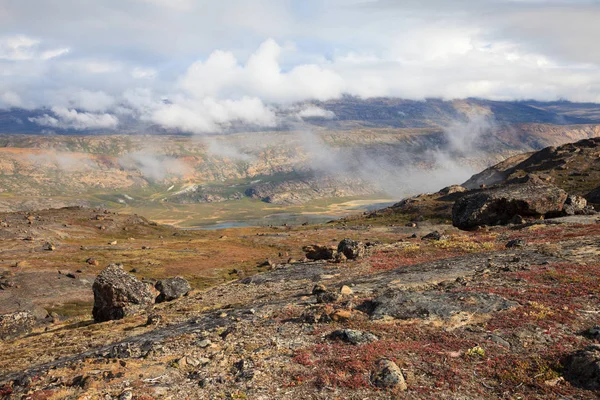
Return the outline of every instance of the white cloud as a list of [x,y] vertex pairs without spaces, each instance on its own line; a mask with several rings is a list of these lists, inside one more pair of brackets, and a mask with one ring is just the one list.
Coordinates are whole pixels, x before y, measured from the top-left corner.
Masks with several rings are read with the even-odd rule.
[[[225,128],[235,121],[271,126],[276,122],[269,108],[275,103],[290,104],[311,99],[326,100],[348,94],[365,97],[394,96],[412,99],[431,97],[456,98],[475,96],[502,100],[532,98],[548,100],[564,98],[576,101],[600,101],[600,51],[595,43],[600,34],[600,4],[596,1],[556,1],[459,0],[452,2],[437,0],[369,1],[329,0],[325,2],[283,2],[279,0],[230,0],[222,3],[206,0],[133,0],[118,2],[110,0],[71,3],[34,1],[5,3],[0,18],[0,106],[61,107],[94,113],[136,114],[175,129],[191,129],[196,132]],[[143,103],[131,105],[140,102],[142,92],[151,93]],[[170,99],[171,106],[160,103],[162,97]]]
[[24,35],[17,35],[15,36],[8,36],[0,37],[0,60],[17,61],[24,61],[37,59],[42,60],[49,60],[65,54],[69,52],[69,48],[61,48],[44,50],[40,48],[41,41]]
[[5,105],[3,106],[10,108],[17,107],[21,107],[25,106],[20,96],[16,93],[9,91],[2,93],[2,95],[0,95],[0,106]]
[[343,78],[328,68],[314,64],[307,64],[295,66],[287,72],[283,71],[279,62],[283,51],[282,47],[272,39],[267,39],[249,58],[245,65],[240,64],[234,55],[230,52],[219,50],[212,53],[205,62],[199,61],[191,65],[179,82],[179,86],[186,92],[192,96],[238,97],[243,95],[256,96],[264,100],[272,102],[292,102],[308,99],[324,100],[340,96],[345,88]]
[[41,117],[29,118],[30,121],[42,126],[54,128],[82,130],[91,129],[112,129],[116,128],[118,124],[118,120],[115,116],[108,114],[98,114],[83,112],[79,112],[73,109],[69,109],[62,107],[53,107],[51,111],[54,115],[45,114]]
[[172,177],[182,177],[191,172],[193,170],[182,161],[172,157],[162,154],[157,154],[154,150],[146,149],[127,154],[119,159],[120,166],[128,170],[139,171],[147,179],[151,181],[160,181]]
[[308,106],[299,111],[296,115],[299,119],[309,118],[317,118],[332,119],[336,117],[334,112],[327,110],[314,106]]
[[133,78],[138,79],[155,79],[157,75],[157,70],[150,68],[136,67],[132,70],[131,74]]
[[151,112],[142,117],[166,128],[176,129],[180,131],[196,133],[218,132],[230,126],[233,122],[237,122],[266,127],[273,127],[277,124],[275,113],[266,106],[257,98],[245,97],[239,100],[217,100],[207,97],[202,100],[176,99],[173,104],[156,104]]

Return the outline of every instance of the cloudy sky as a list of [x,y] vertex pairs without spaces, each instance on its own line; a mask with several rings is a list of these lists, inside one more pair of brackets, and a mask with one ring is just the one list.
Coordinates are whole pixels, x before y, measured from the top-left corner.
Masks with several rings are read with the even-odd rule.
[[[114,128],[128,116],[174,129],[196,132],[218,131],[235,120],[267,127],[278,124],[274,107],[288,107],[299,101],[313,99],[326,100],[349,94],[362,97],[393,96],[411,99],[480,97],[500,100],[517,99],[600,101],[600,4],[599,0],[139,0],[0,0],[0,107],[49,108],[48,113],[34,121],[49,128]],[[299,111],[300,117],[323,112],[313,108]]]

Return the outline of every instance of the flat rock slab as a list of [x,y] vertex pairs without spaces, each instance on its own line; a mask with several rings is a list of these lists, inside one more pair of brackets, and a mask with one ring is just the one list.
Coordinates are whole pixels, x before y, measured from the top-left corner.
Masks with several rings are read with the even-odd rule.
[[436,291],[414,292],[395,290],[386,293],[372,301],[370,315],[372,319],[382,319],[388,317],[399,319],[427,318],[431,317],[448,318],[463,312],[474,314],[487,314],[516,307],[519,304],[496,295],[484,293],[444,293]]
[[508,266],[515,268],[532,265],[540,265],[545,262],[558,262],[565,261],[558,258],[538,253],[530,250],[512,249],[503,251],[490,253],[485,252],[412,265],[401,266],[396,269],[362,277],[342,283],[348,285],[352,285],[354,292],[371,293],[380,293],[388,288],[410,289],[426,289],[441,282],[455,280],[459,278],[473,276],[477,269],[484,269],[491,263],[499,267]]

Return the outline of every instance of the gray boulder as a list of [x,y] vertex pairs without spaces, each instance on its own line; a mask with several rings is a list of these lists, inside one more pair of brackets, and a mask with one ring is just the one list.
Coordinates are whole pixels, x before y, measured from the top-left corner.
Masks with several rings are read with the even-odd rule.
[[121,264],[111,264],[98,275],[93,285],[94,299],[93,316],[95,321],[98,322],[121,319],[127,316],[136,314],[154,303],[154,296],[149,286],[126,272]]
[[593,190],[584,197],[586,197],[588,202],[596,204],[600,204],[600,187],[597,188]]
[[16,312],[0,315],[0,340],[5,340],[14,338],[30,333],[36,322],[36,318],[32,313],[25,311]]
[[456,201],[453,207],[452,214],[453,225],[461,229],[467,230],[486,225],[504,225],[510,223],[516,215],[524,217],[550,217],[562,215],[564,205],[568,195],[564,190],[551,185],[523,184],[514,184],[506,185],[465,195]]
[[186,295],[191,291],[191,287],[187,280],[181,277],[177,277],[173,278],[169,278],[161,280],[156,283],[155,287],[160,293],[156,299],[156,303],[171,301]]
[[575,386],[583,387],[587,389],[596,390],[600,389],[600,345],[596,344],[593,344],[568,356],[563,362],[565,378]]
[[355,259],[360,258],[364,256],[366,250],[366,246],[361,242],[346,238],[342,240],[339,244],[337,249],[338,253],[344,254],[347,259]]

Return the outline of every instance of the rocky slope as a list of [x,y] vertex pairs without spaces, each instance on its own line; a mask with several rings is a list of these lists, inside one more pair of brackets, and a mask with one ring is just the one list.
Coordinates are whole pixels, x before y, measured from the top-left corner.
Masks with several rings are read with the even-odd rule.
[[[569,198],[564,190],[545,185],[507,181],[495,196],[486,196],[485,202],[507,203],[506,210],[529,220],[495,222],[471,231],[460,230],[423,212],[419,221],[399,226],[395,218],[402,207],[432,199],[426,195],[414,198],[389,212],[328,225],[234,229],[218,232],[183,232],[150,223],[142,218],[79,208],[47,211],[37,214],[14,213],[1,215],[3,277],[0,281],[0,296],[30,301],[35,307],[24,307],[19,300],[0,317],[0,395],[9,398],[129,399],[178,398],[324,399],[537,398],[597,398],[600,385],[600,338],[596,315],[600,312],[600,220],[597,214],[560,216]],[[115,303],[129,312],[93,319],[91,303],[81,305],[76,318],[57,311],[48,317],[41,315],[53,296],[64,297],[70,290],[52,282],[62,280],[74,283],[71,292],[88,293],[99,308]],[[52,290],[22,291],[23,276],[64,264],[68,267],[86,262],[88,271],[48,274],[36,284]],[[470,192],[457,186],[444,189],[434,201],[473,205],[490,210],[477,199],[487,188]],[[226,271],[232,282],[202,287],[196,274],[203,270]],[[584,153],[597,141],[585,141],[540,154]],[[148,293],[141,299],[126,295],[129,287],[159,288],[161,295]],[[154,302],[176,281],[168,301]],[[181,279],[164,279],[178,275],[188,278],[194,288],[191,292]],[[520,190],[529,184],[541,191]],[[518,197],[520,209],[509,206]]]
[[436,193],[423,194],[408,198],[390,207],[369,213],[362,217],[355,217],[348,219],[361,221],[365,217],[373,223],[380,219],[387,221],[391,219],[404,223],[432,218],[443,221],[451,221],[453,204],[459,199],[472,192],[476,193],[480,187],[488,188],[497,185],[529,184],[553,187],[569,194],[586,198],[590,205],[598,206],[600,199],[598,195],[600,184],[600,138],[593,138],[558,146],[551,146],[536,152],[520,154],[509,158],[473,176],[461,185],[450,186]]

